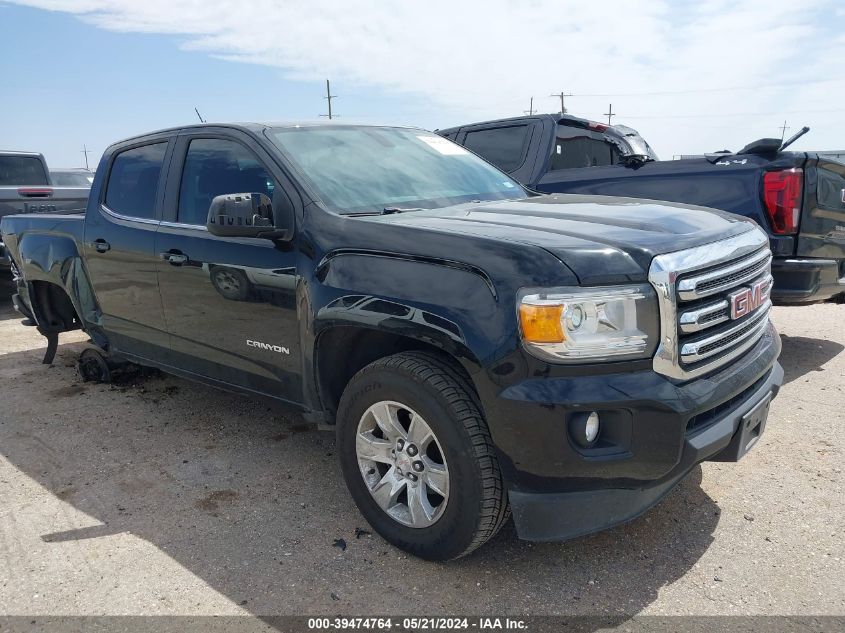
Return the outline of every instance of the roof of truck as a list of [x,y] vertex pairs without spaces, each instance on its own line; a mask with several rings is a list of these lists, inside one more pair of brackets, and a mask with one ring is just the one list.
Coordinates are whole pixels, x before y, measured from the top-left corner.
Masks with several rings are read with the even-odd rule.
[[38,152],[25,151],[5,150],[0,150],[0,155],[9,156],[9,155],[20,156],[36,157],[40,157],[43,155]]
[[112,144],[113,145],[158,134],[186,130],[212,128],[228,128],[244,130],[252,132],[259,132],[268,128],[325,127],[346,127],[350,126],[361,127],[386,127],[416,129],[415,126],[391,124],[368,123],[351,120],[347,121],[325,120],[293,120],[295,121],[261,122],[207,122],[178,126],[151,131],[122,139]]

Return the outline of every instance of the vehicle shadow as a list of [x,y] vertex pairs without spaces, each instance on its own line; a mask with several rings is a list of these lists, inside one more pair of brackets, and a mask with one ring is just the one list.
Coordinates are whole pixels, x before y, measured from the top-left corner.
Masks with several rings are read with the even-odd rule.
[[782,352],[779,360],[784,369],[784,385],[802,377],[806,374],[813,371],[824,371],[822,366],[842,352],[845,347],[840,343],[824,339],[806,337],[781,335],[782,345]]
[[[627,525],[563,544],[531,544],[518,541],[511,523],[492,541],[468,558],[446,564],[429,563],[404,555],[373,533],[354,506],[341,479],[332,434],[319,432],[276,405],[218,391],[171,377],[131,378],[112,386],[80,383],[72,368],[81,345],[61,345],[54,368],[39,367],[39,349],[0,356],[0,375],[15,371],[21,386],[6,393],[0,416],[0,451],[15,468],[58,498],[92,518],[93,527],[74,528],[81,520],[61,522],[68,512],[43,513],[53,521],[33,528],[31,557],[48,561],[61,556],[68,542],[79,542],[81,548],[114,546],[86,540],[127,532],[147,541],[237,605],[256,615],[371,614],[453,615],[530,614],[602,615],[623,620],[651,604],[663,587],[681,578],[708,549],[719,519],[719,506],[701,489],[701,468],[696,468],[660,505]],[[122,573],[100,552],[95,575],[121,581]],[[136,608],[144,609],[145,590],[135,588]],[[6,560],[11,569],[33,569],[21,561]],[[38,389],[38,405],[33,405],[32,389]]]

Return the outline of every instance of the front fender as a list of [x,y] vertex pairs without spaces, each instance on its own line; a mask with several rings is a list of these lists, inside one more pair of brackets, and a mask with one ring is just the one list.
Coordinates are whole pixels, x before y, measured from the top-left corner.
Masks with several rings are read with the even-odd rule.
[[482,270],[457,262],[435,258],[422,258],[383,253],[343,252],[324,259],[317,268],[320,296],[315,298],[320,306],[315,315],[315,333],[324,328],[345,324],[384,331],[419,340],[437,346],[459,359],[470,371],[477,370],[501,345],[502,332],[514,331],[509,321],[515,318],[514,310],[505,307],[492,282]]

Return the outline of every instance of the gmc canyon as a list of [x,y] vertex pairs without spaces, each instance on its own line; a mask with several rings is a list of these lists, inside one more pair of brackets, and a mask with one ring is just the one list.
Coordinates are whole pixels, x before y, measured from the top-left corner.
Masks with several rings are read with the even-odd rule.
[[51,362],[59,332],[82,328],[94,342],[79,362],[84,377],[104,378],[116,363],[133,362],[252,396],[267,396],[289,403],[311,421],[336,427],[338,453],[348,490],[365,518],[386,540],[418,556],[444,561],[465,555],[492,537],[512,513],[520,538],[539,541],[569,539],[624,522],[647,510],[703,460],[737,461],[758,441],[783,377],[779,337],[769,320],[770,252],[766,235],[748,219],[692,206],[627,198],[535,194],[460,146],[419,128],[329,124],[205,125],[166,130],[116,143],[99,162],[85,217],[55,214],[6,216],[0,225],[17,271],[16,307],[49,339],[45,362]]
[[462,145],[499,167],[530,189],[546,193],[571,193],[622,196],[673,201],[716,208],[753,219],[768,233],[773,254],[772,271],[774,282],[772,297],[774,304],[793,305],[828,301],[845,302],[845,163],[813,153],[783,151],[788,144],[809,129],[805,128],[785,144],[779,139],[760,139],[733,153],[723,152],[685,160],[659,161],[650,146],[635,130],[623,125],[610,126],[572,116],[547,114],[469,124],[437,132]]
[[[30,152],[0,151],[0,217],[17,213],[65,213],[84,212],[86,208],[90,183],[83,185],[61,186],[53,180],[52,172],[48,172],[46,162],[42,154]],[[0,239],[0,268],[9,268],[9,260],[3,243]]]

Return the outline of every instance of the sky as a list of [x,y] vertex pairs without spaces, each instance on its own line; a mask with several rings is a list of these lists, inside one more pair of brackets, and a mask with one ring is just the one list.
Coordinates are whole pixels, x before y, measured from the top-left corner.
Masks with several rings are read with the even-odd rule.
[[152,130],[197,122],[196,107],[207,121],[279,121],[313,119],[326,112],[325,78],[332,80],[333,108],[343,121],[408,124],[430,129],[524,114],[533,96],[537,112],[558,112],[561,100],[549,95],[563,91],[568,113],[600,121],[612,103],[614,121],[638,129],[661,158],[739,148],[758,137],[781,136],[785,120],[787,138],[806,124],[813,130],[793,147],[806,150],[845,149],[845,2],[841,0],[656,0],[588,2],[581,0],[428,0],[424,2],[372,0],[20,0],[0,0],[0,148],[41,151],[53,167],[84,167],[86,146],[92,168],[110,142]]

